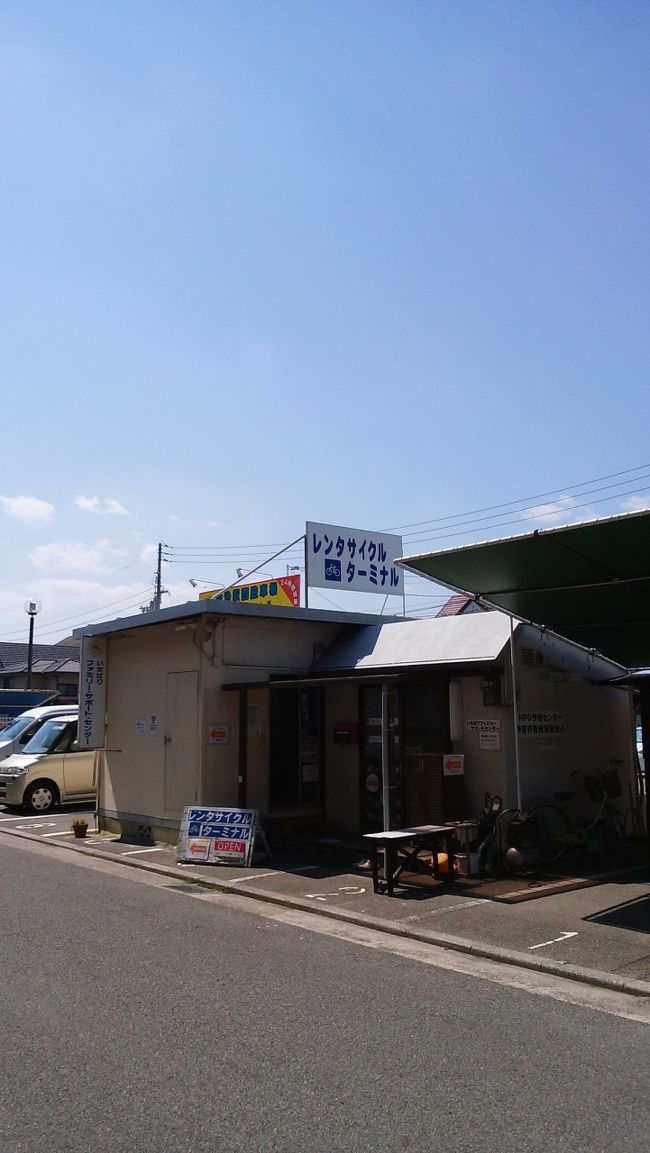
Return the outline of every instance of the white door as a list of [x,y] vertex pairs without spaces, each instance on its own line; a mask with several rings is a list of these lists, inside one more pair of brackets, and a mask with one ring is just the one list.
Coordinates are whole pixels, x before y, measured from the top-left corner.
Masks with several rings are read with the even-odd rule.
[[184,807],[196,803],[198,796],[200,737],[198,723],[198,671],[168,673],[167,678],[164,729],[164,794],[163,805],[165,817],[181,819]]

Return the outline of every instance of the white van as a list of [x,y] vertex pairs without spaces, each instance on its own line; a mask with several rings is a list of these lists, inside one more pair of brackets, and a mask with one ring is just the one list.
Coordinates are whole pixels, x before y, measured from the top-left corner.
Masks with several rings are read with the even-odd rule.
[[9,806],[22,807],[31,812],[44,813],[60,803],[77,802],[95,800],[99,751],[92,749],[79,749],[77,738],[78,719],[76,713],[47,719],[23,749],[0,763],[0,802]]
[[18,716],[5,728],[0,731],[0,762],[15,753],[21,752],[23,748],[46,720],[59,715],[78,716],[78,706],[69,705],[47,705],[30,708]]

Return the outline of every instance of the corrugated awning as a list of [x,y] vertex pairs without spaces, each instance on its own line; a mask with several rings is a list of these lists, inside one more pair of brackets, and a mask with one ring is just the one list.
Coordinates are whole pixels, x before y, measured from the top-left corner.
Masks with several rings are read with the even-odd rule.
[[509,641],[510,625],[508,617],[497,613],[476,613],[454,617],[386,622],[343,631],[310,670],[315,675],[344,671],[371,673],[379,669],[397,670],[409,668],[448,665],[468,665],[496,661]]
[[451,589],[478,595],[486,602],[524,620],[544,626],[589,649],[593,649],[628,668],[650,665],[650,509],[639,512],[568,526],[539,530],[534,533],[405,558],[398,562],[407,570],[427,577]]
[[327,684],[344,680],[369,681],[384,681],[432,671],[454,675],[478,675],[493,667],[509,642],[510,620],[503,613],[491,612],[458,617],[392,621],[344,629],[327,650],[302,676],[290,676],[248,683],[229,683],[223,689]]

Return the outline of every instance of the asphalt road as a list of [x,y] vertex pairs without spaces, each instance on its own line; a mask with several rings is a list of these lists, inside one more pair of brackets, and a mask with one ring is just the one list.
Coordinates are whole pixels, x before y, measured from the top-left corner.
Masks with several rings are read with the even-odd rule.
[[248,1150],[311,1153],[420,1150],[546,1153],[566,1148],[575,1153],[637,1153],[646,1146],[650,1117],[646,1071],[650,1030],[645,1024],[401,956],[256,914],[253,902],[211,893],[107,862],[59,853],[47,845],[14,841],[0,845],[2,896],[0,911],[1,1020],[4,1056],[1,1084],[0,1147],[16,1153],[109,1153]]

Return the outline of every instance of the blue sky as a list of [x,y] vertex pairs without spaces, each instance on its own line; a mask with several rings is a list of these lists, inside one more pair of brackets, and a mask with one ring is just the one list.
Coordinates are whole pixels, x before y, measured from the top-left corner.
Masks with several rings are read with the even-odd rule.
[[[53,642],[84,623],[134,611],[150,598],[157,541],[170,545],[163,575],[168,605],[196,596],[188,578],[227,583],[299,536],[308,520],[403,533],[407,553],[650,505],[648,350],[649,6],[644,2],[482,2],[446,0],[128,0],[6,0],[0,10],[1,284],[0,336],[5,462],[0,487],[0,639],[26,639],[25,598],[41,600],[36,636]],[[432,611],[432,589],[409,577],[408,611]],[[377,604],[314,594],[314,607],[379,608]],[[295,548],[270,565],[275,575],[301,560]]]

